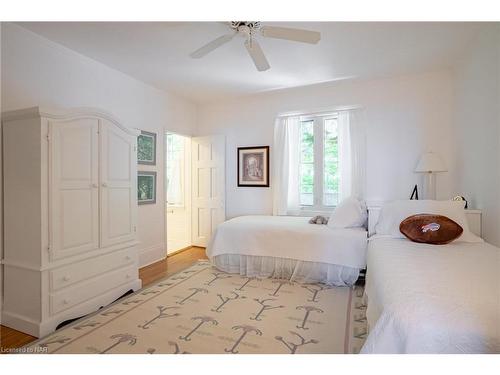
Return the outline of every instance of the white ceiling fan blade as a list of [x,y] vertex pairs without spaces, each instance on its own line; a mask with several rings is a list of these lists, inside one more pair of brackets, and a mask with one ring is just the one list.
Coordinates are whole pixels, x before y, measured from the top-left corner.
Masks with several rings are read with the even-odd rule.
[[236,34],[228,34],[220,37],[212,41],[198,49],[190,54],[190,57],[195,58],[200,58],[206,55],[217,48],[228,42],[232,40],[235,35]]
[[314,44],[318,43],[321,38],[321,34],[319,32],[292,28],[278,27],[266,26],[261,27],[261,32],[264,37],[276,38],[300,42]]
[[258,71],[264,71],[269,70],[270,66],[260,46],[256,40],[245,40],[245,46],[256,67]]

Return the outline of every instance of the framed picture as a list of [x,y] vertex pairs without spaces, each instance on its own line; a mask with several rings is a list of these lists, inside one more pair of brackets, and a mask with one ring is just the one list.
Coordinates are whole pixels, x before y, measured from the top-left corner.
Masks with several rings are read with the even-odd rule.
[[137,150],[137,160],[138,164],[152,165],[156,165],[156,135],[157,134],[145,131],[141,131],[141,133],[138,137],[137,144],[138,145]]
[[137,184],[138,202],[139,205],[148,204],[152,204],[156,203],[156,182],[157,172],[141,171],[143,172],[138,172]]
[[269,187],[269,146],[259,146],[257,147],[239,147],[237,151],[238,153],[238,187]]

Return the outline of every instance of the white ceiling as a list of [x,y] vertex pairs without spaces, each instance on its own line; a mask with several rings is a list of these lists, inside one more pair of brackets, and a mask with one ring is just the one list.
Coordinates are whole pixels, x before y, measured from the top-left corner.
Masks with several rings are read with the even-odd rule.
[[322,38],[317,46],[275,39],[260,38],[260,42],[272,68],[265,72],[257,72],[243,45],[243,39],[238,37],[199,60],[189,58],[189,53],[230,30],[223,23],[183,22],[147,23],[143,22],[63,23],[46,22],[42,23],[19,23],[24,27],[49,39],[154,86],[183,96],[195,102],[205,102],[232,96],[282,88],[306,85],[348,78],[367,78],[437,69],[450,66],[483,25],[476,23],[342,23],[336,22],[290,23],[263,22],[264,24],[301,28],[320,31]]

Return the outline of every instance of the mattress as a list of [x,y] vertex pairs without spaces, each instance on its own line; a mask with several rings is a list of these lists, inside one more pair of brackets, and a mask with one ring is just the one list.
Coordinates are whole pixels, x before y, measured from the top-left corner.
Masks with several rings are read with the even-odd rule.
[[367,231],[363,228],[333,229],[324,225],[308,224],[309,217],[269,216],[241,216],[227,221],[218,226],[207,249],[207,254],[210,259],[218,256],[231,254],[258,257],[270,257],[291,259],[301,261],[332,264],[360,269],[366,266],[366,257]]
[[365,290],[369,334],[361,353],[500,353],[500,249],[486,243],[453,243],[445,245],[433,245],[413,243],[406,239],[398,239],[376,236],[369,239],[367,258],[367,276]]

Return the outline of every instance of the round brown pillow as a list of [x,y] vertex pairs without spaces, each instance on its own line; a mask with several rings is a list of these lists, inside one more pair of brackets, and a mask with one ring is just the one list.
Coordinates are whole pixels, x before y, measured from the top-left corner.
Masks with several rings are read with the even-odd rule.
[[415,215],[412,215],[401,222],[399,228],[402,234],[412,241],[414,242],[432,244],[436,244],[436,245],[449,243],[461,236],[463,229],[459,224],[445,216],[429,214],[419,214]]

